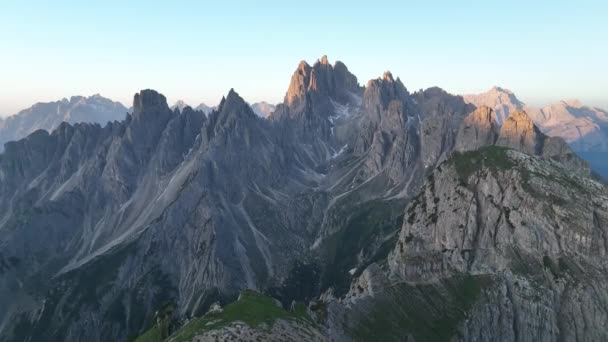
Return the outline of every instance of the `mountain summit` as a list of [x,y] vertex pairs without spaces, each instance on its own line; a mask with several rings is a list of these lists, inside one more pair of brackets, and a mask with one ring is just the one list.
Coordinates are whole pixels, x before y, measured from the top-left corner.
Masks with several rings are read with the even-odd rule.
[[464,95],[463,97],[466,102],[479,106],[483,105],[491,108],[494,110],[498,124],[502,124],[509,115],[517,110],[524,109],[525,105],[524,103],[518,100],[514,93],[507,89],[495,86],[486,92],[473,95]]

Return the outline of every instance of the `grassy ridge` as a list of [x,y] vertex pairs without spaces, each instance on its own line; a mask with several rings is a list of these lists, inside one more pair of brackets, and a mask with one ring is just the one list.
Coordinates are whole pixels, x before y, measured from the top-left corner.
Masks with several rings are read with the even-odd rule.
[[[271,327],[274,321],[280,319],[293,320],[297,320],[309,325],[313,324],[312,320],[308,315],[306,311],[306,307],[302,304],[297,305],[294,311],[290,312],[284,309],[272,298],[250,290],[245,290],[241,294],[238,300],[226,306],[222,312],[210,313],[198,318],[192,320],[174,333],[169,339],[171,341],[190,341],[196,336],[210,330],[217,329],[235,322],[242,322],[253,328],[267,327]],[[165,337],[161,320],[161,324],[156,324],[142,335],[135,340],[137,342],[157,342],[164,341]]]
[[418,341],[450,341],[457,332],[458,323],[467,318],[468,313],[476,302],[480,300],[483,290],[493,285],[493,279],[489,276],[480,276],[462,275],[442,280],[434,284],[424,284],[412,285],[404,283],[393,286],[381,297],[376,300],[373,305],[363,312],[355,313],[351,318],[357,325],[350,327],[349,332],[356,341],[387,341],[404,340],[407,335],[411,335]]
[[461,182],[466,183],[471,175],[484,167],[486,167],[492,170],[508,170],[515,166],[515,165],[507,155],[508,148],[493,145],[489,146],[486,146],[474,151],[463,152],[456,152],[451,159],[451,163],[453,163],[458,174]]

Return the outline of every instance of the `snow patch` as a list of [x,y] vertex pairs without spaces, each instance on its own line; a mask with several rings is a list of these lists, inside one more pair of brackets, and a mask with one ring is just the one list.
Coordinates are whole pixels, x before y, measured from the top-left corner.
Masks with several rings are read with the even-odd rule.
[[331,159],[334,159],[343,154],[346,150],[348,146],[348,144],[346,144],[337,152],[335,152],[335,149],[331,157]]

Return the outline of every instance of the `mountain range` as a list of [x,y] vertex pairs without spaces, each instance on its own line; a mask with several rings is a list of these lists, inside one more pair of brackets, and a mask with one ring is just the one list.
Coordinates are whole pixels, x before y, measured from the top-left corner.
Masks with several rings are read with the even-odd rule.
[[602,109],[583,105],[579,100],[565,100],[540,108],[529,106],[522,102],[509,90],[498,87],[494,87],[488,91],[480,94],[462,96],[466,101],[477,106],[484,105],[494,109],[499,124],[512,112],[516,110],[525,110],[539,128],[548,135],[563,138],[575,151],[589,162],[598,173],[608,178],[608,112]]
[[[0,151],[3,151],[4,143],[21,139],[37,130],[42,129],[50,132],[56,128],[64,121],[72,124],[81,123],[97,123],[103,125],[109,122],[123,120],[128,112],[132,112],[132,108],[126,108],[120,102],[116,102],[96,94],[88,97],[80,96],[72,96],[69,100],[65,98],[59,101],[44,103],[38,103],[11,116],[4,118],[0,118]],[[276,106],[263,101],[250,105],[255,113],[262,117],[268,117]],[[210,107],[202,103],[193,108],[208,114],[217,107]],[[171,107],[172,111],[177,108],[181,111],[188,105],[180,99]]]
[[[276,106],[263,101],[251,104],[251,107],[255,114],[261,117],[266,118],[274,111]],[[202,103],[195,107],[194,108],[195,110],[204,112],[206,114],[210,114],[212,111],[217,109],[217,106],[210,107],[203,103]],[[175,104],[170,107],[172,110],[179,109],[181,112],[187,105],[183,100],[178,100]]]
[[188,107],[170,109],[164,96],[153,90],[142,90],[134,96],[132,114],[107,124],[63,123],[51,132],[37,130],[23,139],[7,143],[0,157],[0,308],[0,341],[134,341],[283,340],[344,341],[579,341],[608,339],[608,291],[606,255],[608,248],[608,187],[593,177],[588,166],[561,137],[547,135],[526,108],[493,109],[435,87],[411,93],[390,71],[362,86],[342,61],[331,65],[325,55],[312,65],[302,60],[291,77],[283,103],[277,105],[267,119],[262,118],[232,89],[210,113]]
[[94,95],[89,97],[77,96],[73,96],[69,100],[65,98],[59,101],[44,103],[38,103],[27,109],[25,109],[14,115],[6,118],[0,118],[0,152],[3,148],[4,143],[11,141],[18,140],[37,130],[42,129],[51,131],[58,127],[62,122],[74,123],[84,122],[104,124],[111,121],[119,121],[124,119],[128,109],[118,102],[112,101],[99,95]]

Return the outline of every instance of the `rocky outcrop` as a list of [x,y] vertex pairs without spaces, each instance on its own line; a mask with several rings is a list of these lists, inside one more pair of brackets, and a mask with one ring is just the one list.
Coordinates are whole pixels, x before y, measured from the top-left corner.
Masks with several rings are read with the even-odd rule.
[[431,169],[440,162],[446,159],[452,151],[456,143],[456,136],[463,120],[465,116],[472,112],[475,108],[471,105],[467,105],[460,96],[454,96],[437,87],[434,87],[415,94],[414,98],[420,109],[422,119],[421,126],[421,149],[423,165],[425,169]]
[[507,118],[501,127],[497,145],[514,149],[530,155],[541,155],[542,153],[545,137],[534,123],[524,111],[515,111]]
[[416,151],[418,140],[416,131],[408,121],[412,119],[412,108],[410,104],[410,95],[405,87],[399,79],[395,80],[390,72],[385,72],[383,77],[368,82],[363,98],[362,109],[365,115],[360,124],[354,143],[352,143],[355,154],[365,156],[364,167],[361,172],[361,178],[366,179],[385,170],[392,174],[388,175],[392,182],[397,183],[401,182],[406,169],[415,167],[417,155]]
[[562,163],[566,167],[588,175],[590,172],[587,164],[574,153],[568,146],[563,139],[556,137],[549,137],[543,134],[524,111],[516,111],[509,116],[503,124],[500,130],[500,134],[496,143],[499,146],[503,146],[517,150],[527,154],[541,156],[555,160]]
[[460,152],[476,150],[481,147],[495,144],[498,138],[499,128],[492,109],[485,106],[480,106],[465,118],[458,132],[456,139],[456,143],[455,150]]
[[[389,260],[392,272],[411,279],[431,277],[452,272],[482,271],[485,266],[498,271],[509,266],[510,250],[515,250],[526,255],[535,255],[540,262],[544,254],[556,258],[560,255],[575,256],[598,266],[602,266],[601,256],[606,248],[603,239],[595,239],[603,233],[603,227],[598,227],[594,220],[602,221],[607,214],[605,205],[606,189],[602,185],[553,163],[510,150],[492,146],[458,155],[435,171],[420,196],[410,205],[398,243]],[[405,259],[419,260],[424,264],[406,263]],[[568,217],[578,217],[577,222],[570,222]]]

